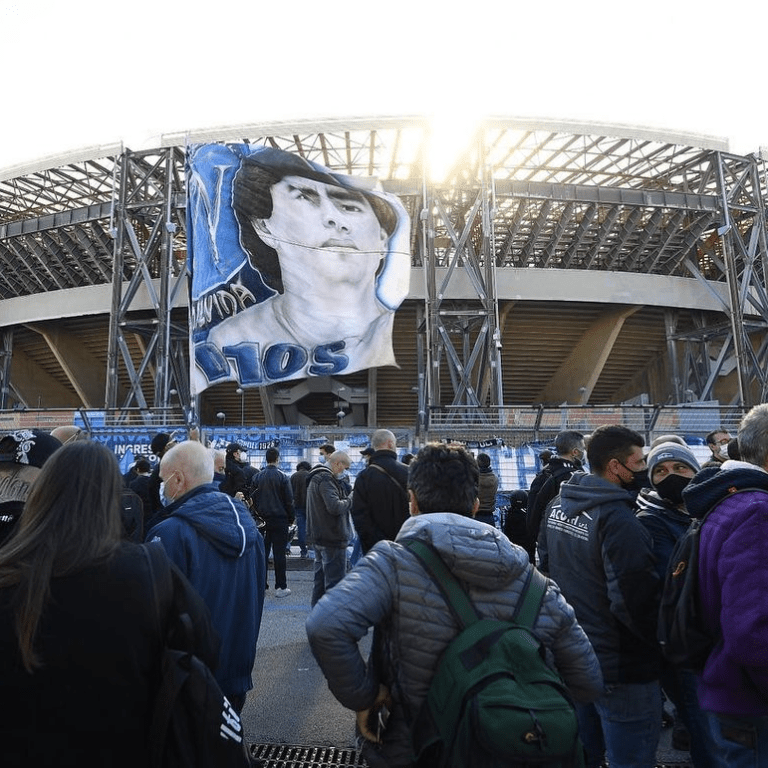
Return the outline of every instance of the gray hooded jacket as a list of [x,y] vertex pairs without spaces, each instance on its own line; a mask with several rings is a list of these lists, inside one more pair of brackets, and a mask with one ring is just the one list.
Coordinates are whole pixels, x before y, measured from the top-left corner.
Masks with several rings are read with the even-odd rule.
[[[380,753],[389,766],[407,766],[412,760],[409,724],[423,703],[442,651],[459,630],[442,595],[414,554],[398,543],[413,536],[434,546],[455,576],[462,582],[481,615],[510,621],[531,567],[526,553],[494,528],[464,516],[447,513],[431,513],[409,518],[402,526],[395,542],[379,541],[352,571],[320,600],[309,615],[306,625],[310,645],[334,695],[346,707],[357,712],[369,708],[374,702],[380,681],[390,688],[394,704]],[[551,581],[533,631],[547,649],[547,661],[558,669],[575,698],[585,701],[596,699],[603,690],[599,663],[573,611]],[[375,670],[367,667],[357,644],[374,624],[382,627],[381,661]]]

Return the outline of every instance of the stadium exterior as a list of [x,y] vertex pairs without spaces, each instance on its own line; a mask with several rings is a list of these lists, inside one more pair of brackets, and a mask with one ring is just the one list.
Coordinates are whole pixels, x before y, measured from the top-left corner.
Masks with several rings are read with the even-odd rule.
[[[701,436],[713,426],[735,424],[743,410],[767,398],[768,298],[766,291],[766,169],[761,155],[734,156],[722,139],[619,126],[486,118],[460,158],[440,180],[429,169],[431,132],[427,120],[406,117],[242,126],[161,137],[155,150],[101,147],[0,172],[0,413],[4,425],[19,423],[18,413],[98,412],[108,425],[183,423],[269,425],[367,432],[377,426],[397,427],[422,440],[444,436],[481,440],[494,436],[513,442],[532,440],[571,424],[592,425],[633,412],[648,433],[686,429]],[[230,381],[190,398],[185,146],[218,141],[272,145],[298,154],[344,174],[377,176],[386,191],[397,194],[412,217],[410,294],[395,315],[394,345],[398,364],[336,378],[315,378],[243,391]],[[689,415],[707,413],[699,423]]]

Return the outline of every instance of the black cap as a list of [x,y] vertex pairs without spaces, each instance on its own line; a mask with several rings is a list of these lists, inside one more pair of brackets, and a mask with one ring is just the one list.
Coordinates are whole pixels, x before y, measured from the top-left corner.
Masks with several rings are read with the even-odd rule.
[[46,432],[36,429],[30,430],[17,430],[0,438],[0,462],[8,462],[20,465],[41,468],[45,462],[58,448],[62,447],[61,441]]

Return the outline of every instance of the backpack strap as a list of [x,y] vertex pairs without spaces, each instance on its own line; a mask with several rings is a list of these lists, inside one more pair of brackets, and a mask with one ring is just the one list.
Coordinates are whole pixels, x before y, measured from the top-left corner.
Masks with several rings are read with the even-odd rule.
[[447,567],[438,552],[431,546],[417,539],[409,539],[400,542],[414,554],[439,588],[461,626],[465,628],[479,620],[479,616],[467,593]]
[[407,490],[383,467],[377,464],[370,463],[368,467],[376,470],[382,473],[388,477],[403,494],[405,494],[407,500]]
[[[438,552],[431,546],[417,539],[407,539],[400,542],[416,555],[439,588],[460,624],[465,628],[481,618],[465,590],[447,567]],[[513,613],[512,621],[531,631],[539,613],[548,584],[548,579],[532,566],[524,585],[522,593]]]
[[172,603],[173,587],[170,566],[162,544],[158,542],[151,542],[141,546],[148,563],[148,568],[153,590],[155,612],[158,634],[161,638],[165,639],[164,621],[163,616],[167,615],[168,609]]
[[535,566],[531,565],[531,569],[523,589],[521,597],[516,606],[512,621],[529,630],[532,629],[540,610],[548,585],[548,580]]
[[758,492],[768,496],[768,491],[766,488],[756,487],[747,487],[737,489],[729,490],[726,494],[722,496],[708,508],[704,515],[699,518],[691,518],[694,522],[698,521],[699,525],[702,526],[706,518],[722,503],[726,500],[738,494],[749,492]]

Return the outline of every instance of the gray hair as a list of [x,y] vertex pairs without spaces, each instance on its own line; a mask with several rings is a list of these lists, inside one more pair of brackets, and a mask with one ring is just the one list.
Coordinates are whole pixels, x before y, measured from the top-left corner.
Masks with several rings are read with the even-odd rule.
[[374,450],[379,450],[385,448],[390,444],[394,447],[396,447],[396,436],[390,430],[380,429],[373,433],[371,440],[371,445]]
[[768,468],[768,404],[762,404],[754,407],[745,415],[740,424],[738,431],[738,444],[743,460],[758,466],[764,469]]

